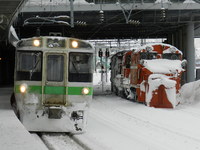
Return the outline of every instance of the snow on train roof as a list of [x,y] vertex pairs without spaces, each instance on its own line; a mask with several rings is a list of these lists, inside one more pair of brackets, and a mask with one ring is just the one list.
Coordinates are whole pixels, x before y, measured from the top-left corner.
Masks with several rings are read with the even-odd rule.
[[59,39],[61,39],[59,40],[69,38],[71,37],[66,37],[52,36],[38,36],[40,37],[36,37],[24,38],[20,40],[30,40],[38,38],[50,38],[48,39],[52,38],[50,39],[56,39],[54,38]]
[[61,40],[64,39],[73,39],[85,42],[90,43],[90,44],[93,48],[93,45],[89,42],[86,40],[84,40],[76,38],[68,37],[54,36],[39,36],[41,37],[36,37],[26,38],[20,39],[22,40],[26,41],[24,40],[30,40],[38,38],[42,38],[55,39]]
[[180,50],[173,46],[169,44],[161,43],[151,43],[149,44],[148,44],[138,47],[135,49],[134,48],[134,52],[138,52],[143,49],[146,49],[146,47],[149,47],[147,46],[152,47],[155,45],[162,45],[168,47],[170,47],[162,52],[165,53],[171,53],[170,48],[173,48],[177,51],[182,54],[182,52]]
[[144,60],[144,64],[143,62],[144,67],[151,71],[151,72],[156,73],[165,73],[167,74],[170,73],[168,74],[172,73],[176,73],[177,71],[180,72],[183,70],[181,64],[182,62],[180,60],[176,60],[160,59],[155,59],[151,60]]

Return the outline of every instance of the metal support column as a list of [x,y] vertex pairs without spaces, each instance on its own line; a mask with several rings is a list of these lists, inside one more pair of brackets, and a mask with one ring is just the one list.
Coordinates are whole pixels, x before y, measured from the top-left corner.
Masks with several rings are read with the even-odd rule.
[[172,35],[172,45],[175,46],[175,40],[176,34],[174,32]]
[[176,31],[175,36],[175,45],[173,46],[177,46],[175,47],[179,48],[179,42],[180,44],[179,39],[179,33],[180,32]]
[[195,81],[195,55],[194,40],[194,24],[195,23],[192,22],[188,23],[186,31],[187,33],[187,41],[185,42],[187,42],[186,46],[187,44],[186,49],[187,47],[186,53],[187,63],[188,61],[187,68],[187,82],[190,82]]
[[70,0],[70,15],[71,23],[71,27],[74,28],[74,8],[73,4],[74,0]]
[[172,44],[172,34],[168,34],[167,39],[167,44]]
[[178,34],[179,45],[178,46],[179,50],[183,51],[183,34],[182,29],[179,29]]

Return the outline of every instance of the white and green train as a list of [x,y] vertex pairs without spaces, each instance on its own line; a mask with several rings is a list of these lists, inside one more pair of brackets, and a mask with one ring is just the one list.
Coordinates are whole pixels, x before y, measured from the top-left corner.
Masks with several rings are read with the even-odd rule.
[[25,126],[28,131],[45,132],[66,132],[77,133],[84,132],[87,120],[87,112],[89,104],[92,99],[93,89],[92,83],[93,79],[93,57],[94,49],[89,42],[77,39],[64,37],[54,37],[42,36],[40,37],[35,37],[22,40],[18,42],[16,50],[14,92],[11,98],[11,104],[15,112],[24,126]]

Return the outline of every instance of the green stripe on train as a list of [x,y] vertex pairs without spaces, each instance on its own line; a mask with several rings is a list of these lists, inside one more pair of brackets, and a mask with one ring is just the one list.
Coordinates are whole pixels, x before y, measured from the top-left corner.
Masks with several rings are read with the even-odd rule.
[[[68,95],[82,95],[82,89],[85,87],[68,87]],[[90,90],[88,95],[92,95],[93,93],[93,88],[92,87],[88,87],[89,89]]]
[[[30,93],[34,93],[41,94],[42,92],[42,87],[40,86],[34,86],[30,85],[32,86],[28,86],[28,92]],[[16,85],[15,88],[15,93],[20,93],[20,85]]]
[[[53,86],[44,86],[44,94],[48,94],[61,95],[65,95],[66,93],[66,88],[69,90],[67,90],[68,94],[69,95],[82,95],[82,89],[85,87],[63,87],[61,86],[62,87],[55,86],[57,87]],[[31,93],[42,94],[42,86],[37,86],[29,85],[28,88],[28,93]],[[16,93],[20,93],[20,86],[18,85],[15,86],[15,91]],[[87,87],[91,90],[90,91],[88,95],[92,95],[93,93],[93,88],[91,87]]]
[[61,95],[65,95],[66,91],[66,87],[59,87],[49,86],[45,86],[44,89],[44,94],[48,94]]

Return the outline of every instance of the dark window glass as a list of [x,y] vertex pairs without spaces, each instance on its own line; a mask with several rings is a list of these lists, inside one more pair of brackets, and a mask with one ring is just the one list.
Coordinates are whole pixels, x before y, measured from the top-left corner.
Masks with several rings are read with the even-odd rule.
[[[35,39],[26,39],[28,40],[23,40],[18,43],[17,46],[21,47],[34,46],[33,42],[35,41],[33,40],[37,40]],[[40,45],[39,47],[43,46],[42,45],[42,40],[41,39],[36,39],[38,40],[39,40],[41,44]]]
[[162,59],[167,59],[176,60],[180,60],[181,56],[180,54],[170,53],[164,53],[162,57],[164,58]]
[[59,82],[63,81],[64,67],[64,56],[62,55],[48,55],[47,62],[47,80],[50,81],[54,81]]
[[157,57],[157,53],[143,52],[141,52],[140,55],[140,59],[148,59],[149,60],[158,58]]
[[131,56],[129,54],[126,58],[125,63],[126,68],[130,68],[131,58]]
[[40,81],[42,78],[42,53],[40,52],[25,52],[19,51],[21,52],[17,52],[17,57],[16,64],[17,62],[16,75],[16,80],[23,80]]
[[54,38],[50,39],[51,38],[47,39],[47,47],[52,48],[64,48],[65,46],[65,39],[56,39],[58,38],[52,39]]
[[88,53],[70,53],[69,56],[69,82],[92,82],[92,75],[93,69],[92,54]]

